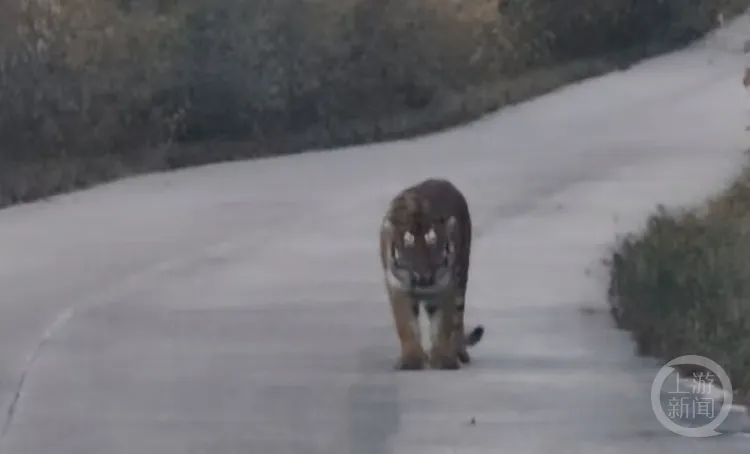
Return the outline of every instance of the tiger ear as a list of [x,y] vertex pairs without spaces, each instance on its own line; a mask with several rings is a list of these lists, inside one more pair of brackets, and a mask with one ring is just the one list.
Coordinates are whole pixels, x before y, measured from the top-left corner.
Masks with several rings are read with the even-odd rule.
[[456,216],[451,216],[445,221],[446,232],[448,236],[452,236],[456,229],[457,225],[457,221],[455,217]]

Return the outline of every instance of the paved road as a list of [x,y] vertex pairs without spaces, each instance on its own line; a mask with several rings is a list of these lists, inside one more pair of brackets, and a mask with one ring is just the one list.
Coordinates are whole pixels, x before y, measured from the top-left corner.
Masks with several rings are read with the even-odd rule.
[[[656,202],[689,202],[719,188],[741,163],[747,117],[741,83],[742,58],[717,37],[708,45],[648,62],[629,71],[577,85],[456,130],[409,141],[251,162],[221,165],[126,180],[92,190],[0,212],[0,414],[2,454],[341,453],[632,453],[745,452],[749,442],[735,436],[696,440],[674,436],[657,424],[649,403],[649,387],[657,369],[653,362],[634,357],[628,336],[612,328],[602,300],[604,280],[595,266],[617,234],[639,226]],[[393,373],[396,345],[378,269],[376,238],[379,219],[389,198],[402,187],[431,174],[450,177],[467,193],[478,230],[469,295],[469,322],[486,324],[486,338],[474,350],[475,364],[458,372]]]

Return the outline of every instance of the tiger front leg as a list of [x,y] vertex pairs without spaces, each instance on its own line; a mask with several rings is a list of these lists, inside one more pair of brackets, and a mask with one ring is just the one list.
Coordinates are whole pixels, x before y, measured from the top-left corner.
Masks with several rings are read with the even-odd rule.
[[428,304],[428,313],[430,325],[430,330],[431,348],[429,356],[429,362],[431,367],[435,369],[455,370],[460,368],[456,336],[456,326],[458,322],[457,313],[453,304],[446,304],[442,303],[436,305]]
[[391,290],[389,294],[395,325],[399,340],[401,353],[399,358],[395,366],[396,370],[417,370],[424,369],[427,358],[427,356],[421,345],[421,336],[418,317],[419,311],[418,302],[405,293]]

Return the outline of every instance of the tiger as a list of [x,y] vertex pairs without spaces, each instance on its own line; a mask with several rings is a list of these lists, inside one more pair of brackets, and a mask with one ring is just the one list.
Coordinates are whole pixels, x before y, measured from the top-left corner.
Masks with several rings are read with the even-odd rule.
[[[472,223],[466,199],[454,184],[446,179],[429,178],[402,190],[392,198],[385,213],[380,230],[380,256],[387,293],[400,346],[400,355],[394,367],[398,370],[418,370],[426,368],[454,370],[461,368],[459,363],[468,364],[472,361],[466,348],[477,344],[485,334],[483,325],[477,325],[468,334],[464,331],[465,296],[467,288],[472,236]],[[428,356],[422,346],[419,324],[420,308],[424,308],[429,321],[431,349]]]

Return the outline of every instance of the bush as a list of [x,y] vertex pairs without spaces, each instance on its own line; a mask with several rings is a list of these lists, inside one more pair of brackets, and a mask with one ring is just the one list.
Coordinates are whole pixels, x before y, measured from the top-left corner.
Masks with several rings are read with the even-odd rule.
[[[7,6],[0,30],[0,135],[0,206],[29,200],[133,172],[229,159],[384,139],[428,131],[478,117],[488,111],[675,46],[710,29],[719,10],[730,15],[747,6],[747,0],[609,0],[605,2],[590,0],[343,0],[328,2],[289,0],[172,1],[168,0],[26,0]],[[213,146],[218,141],[245,141],[243,146]]]
[[[27,0],[13,4],[7,3],[1,30],[0,67],[0,131],[3,146],[0,150],[0,205],[35,198],[85,183],[93,172],[113,173],[110,155],[127,156],[134,149],[149,143],[161,143],[171,135],[170,126],[178,122],[177,111],[166,110],[155,101],[155,94],[169,85],[167,52],[161,48],[162,42],[170,37],[177,25],[174,21],[146,14],[123,14],[113,3],[96,0]],[[80,170],[70,165],[80,161]]]
[[667,359],[688,354],[702,355],[711,358],[727,371],[735,388],[750,391],[750,263],[747,259],[750,255],[750,169],[737,183],[704,207],[690,210],[668,210],[663,207],[649,219],[644,232],[621,239],[611,257],[609,298],[613,314],[620,327],[632,333],[641,354]]
[[747,7],[747,2],[675,0],[611,0],[607,1],[587,0],[501,0],[507,9],[513,12],[506,27],[512,27],[516,32],[515,41],[527,43],[526,55],[533,57],[539,63],[557,62],[609,53],[613,51],[632,48],[648,54],[649,48],[658,51],[675,48],[701,36],[715,25],[719,13],[735,14]]

